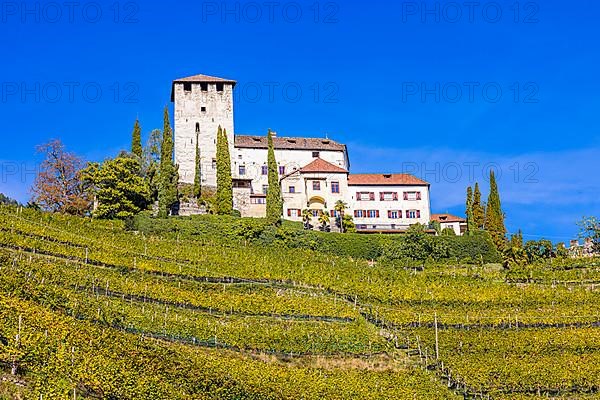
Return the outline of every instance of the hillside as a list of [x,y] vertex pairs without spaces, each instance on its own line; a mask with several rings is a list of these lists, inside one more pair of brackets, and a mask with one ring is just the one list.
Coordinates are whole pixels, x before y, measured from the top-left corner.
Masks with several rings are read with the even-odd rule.
[[[600,383],[600,318],[597,313],[600,299],[596,286],[600,281],[600,262],[596,260],[558,262],[505,272],[496,265],[456,256],[413,264],[386,256],[378,262],[343,251],[323,250],[327,238],[319,238],[313,246],[282,245],[275,239],[268,246],[262,231],[257,236],[254,229],[231,230],[230,221],[213,221],[206,231],[197,220],[153,221],[155,229],[127,230],[125,223],[58,216],[1,206],[0,221],[0,398],[45,399],[438,399],[477,397],[507,399],[596,397]],[[347,239],[329,235],[338,244]],[[366,244],[382,239],[366,237]],[[395,246],[388,241],[380,249]]]

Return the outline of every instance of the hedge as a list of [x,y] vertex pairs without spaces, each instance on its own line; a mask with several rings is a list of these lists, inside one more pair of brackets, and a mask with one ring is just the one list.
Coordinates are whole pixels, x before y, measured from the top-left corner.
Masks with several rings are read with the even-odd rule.
[[501,257],[487,233],[482,232],[472,236],[448,236],[442,237],[395,234],[388,235],[376,234],[369,235],[353,233],[328,233],[302,229],[302,223],[284,221],[281,227],[274,227],[262,219],[207,215],[203,216],[179,217],[168,219],[154,219],[145,214],[140,214],[126,224],[129,229],[141,231],[147,234],[174,237],[193,240],[206,240],[235,245],[242,243],[264,246],[282,246],[288,248],[306,249],[343,256],[372,260],[409,260],[431,258],[437,260],[457,259],[472,262],[494,263],[501,262]]

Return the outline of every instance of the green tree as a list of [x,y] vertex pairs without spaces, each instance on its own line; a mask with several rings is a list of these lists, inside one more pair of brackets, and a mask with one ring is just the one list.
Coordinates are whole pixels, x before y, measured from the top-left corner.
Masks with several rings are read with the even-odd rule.
[[473,196],[472,208],[473,218],[473,222],[474,228],[479,230],[484,229],[485,217],[485,208],[481,201],[481,194],[479,184],[475,182],[475,186]]
[[142,174],[147,179],[151,192],[151,198],[152,202],[157,201],[159,196],[160,182],[160,170],[162,139],[163,135],[161,129],[153,129],[143,150],[143,157]]
[[312,214],[310,210],[308,209],[304,209],[302,212],[302,219],[304,226],[305,229],[310,229],[311,222],[312,218]]
[[276,162],[272,132],[269,128],[267,137],[268,143],[268,188],[266,202],[266,215],[268,223],[273,224],[279,224],[283,213],[283,206],[277,161]]
[[173,134],[170,123],[168,107],[164,108],[164,118],[163,139],[161,149],[161,159],[159,172],[160,176],[160,181],[158,197],[159,203],[159,217],[164,218],[171,214],[172,207],[176,204],[178,197],[178,173],[177,168],[173,162]]
[[438,236],[441,235],[442,231],[441,224],[439,221],[435,220],[429,222],[429,229],[431,229],[435,230],[435,231]]
[[500,251],[504,248],[506,241],[506,230],[504,222],[504,215],[502,211],[500,197],[496,181],[494,172],[490,170],[490,190],[485,215],[485,230],[489,232],[496,246]]
[[454,229],[447,227],[441,231],[441,236],[456,236]]
[[136,119],[133,130],[132,135],[132,145],[131,150],[132,154],[133,154],[142,159],[143,155],[142,141],[141,134],[141,129],[138,118]]
[[348,207],[347,202],[346,204],[343,200],[339,200],[335,203],[334,208],[334,210],[338,213],[339,217],[336,217],[336,223],[337,225],[340,229],[343,234],[346,230],[344,224],[345,211]]
[[323,231],[326,231],[329,223],[330,221],[330,217],[328,212],[326,211],[321,211],[319,215],[318,221],[321,225],[320,229]]
[[91,162],[86,169],[82,171],[82,178],[88,185],[89,189],[97,202],[97,207],[93,210],[93,215],[98,218],[109,219],[117,218],[122,219],[130,217],[148,208],[151,201],[151,192],[147,180],[141,176],[141,162],[136,158],[120,156],[105,161],[101,164]]
[[470,185],[467,189],[466,209],[467,229],[466,234],[471,235],[476,229],[474,222],[473,213],[473,190]]
[[17,206],[18,204],[19,203],[15,200],[7,196],[6,196],[2,193],[0,193],[0,204],[5,205]]
[[200,199],[202,193],[201,184],[201,162],[199,144],[199,133],[196,136],[196,144],[195,167],[195,172],[194,187],[193,194],[196,199]]
[[596,253],[600,253],[600,219],[593,217],[584,217],[578,224],[581,230],[580,234],[580,238],[585,239],[589,239],[592,243],[592,250]]
[[233,195],[232,182],[231,163],[228,140],[226,131],[219,126],[217,134],[217,175],[216,212],[220,215],[231,215],[233,211]]
[[344,214],[342,218],[342,231],[345,233],[356,233],[356,228],[352,215],[348,214]]

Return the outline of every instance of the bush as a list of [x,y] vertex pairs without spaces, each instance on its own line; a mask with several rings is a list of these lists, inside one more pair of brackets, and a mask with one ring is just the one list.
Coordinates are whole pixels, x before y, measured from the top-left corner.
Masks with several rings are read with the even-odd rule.
[[411,227],[408,233],[388,235],[375,234],[371,235],[352,233],[341,234],[337,233],[328,233],[302,229],[302,224],[286,221],[279,227],[271,226],[265,219],[243,218],[210,215],[161,219],[153,219],[145,212],[134,218],[127,226],[131,229],[142,231],[147,234],[164,235],[174,237],[178,235],[182,238],[194,240],[204,239],[231,244],[253,244],[261,246],[282,246],[288,248],[305,249],[359,259],[396,261],[413,260],[425,261],[428,257],[436,260],[455,259],[477,262],[494,263],[501,262],[501,258],[490,238],[484,231],[471,236],[456,236],[436,237],[426,234],[421,227]]

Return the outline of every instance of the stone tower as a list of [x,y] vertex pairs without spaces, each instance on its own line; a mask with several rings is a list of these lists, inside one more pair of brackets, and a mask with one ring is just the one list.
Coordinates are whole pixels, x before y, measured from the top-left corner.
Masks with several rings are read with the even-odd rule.
[[180,183],[194,183],[195,171],[196,145],[200,150],[202,185],[206,187],[216,187],[216,138],[219,125],[227,131],[230,153],[233,154],[234,138],[233,105],[233,89],[236,81],[204,75],[196,75],[173,81],[171,99],[174,104],[174,136],[175,162],[179,167]]

